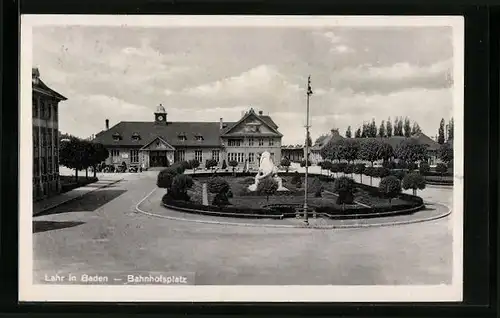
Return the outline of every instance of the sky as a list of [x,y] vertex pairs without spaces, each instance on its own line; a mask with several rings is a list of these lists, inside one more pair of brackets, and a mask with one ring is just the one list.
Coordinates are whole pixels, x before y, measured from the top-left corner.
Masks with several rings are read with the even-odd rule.
[[311,75],[310,121],[312,140],[336,127],[343,134],[348,126],[352,126],[353,131],[365,121],[376,120],[377,124],[389,117],[402,116],[418,122],[423,132],[430,136],[436,136],[441,118],[450,119],[453,113],[453,62],[452,29],[448,27],[339,27],[319,28],[233,27],[159,28],[83,26],[38,26],[33,28],[33,66],[39,68],[42,81],[69,99],[60,104],[59,126],[61,131],[82,137],[88,137],[104,129],[105,119],[109,119],[111,127],[121,121],[152,121],[155,109],[161,103],[166,109],[169,121],[218,121],[222,117],[224,121],[238,121],[243,112],[253,108],[271,116],[283,135],[282,144],[303,144],[305,133],[307,76]]

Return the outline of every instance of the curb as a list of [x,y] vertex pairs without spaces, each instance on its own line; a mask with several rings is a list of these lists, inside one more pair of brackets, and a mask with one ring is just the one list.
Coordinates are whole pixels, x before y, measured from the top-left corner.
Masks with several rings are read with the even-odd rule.
[[64,200],[48,207],[41,210],[36,213],[33,214],[33,216],[36,216],[42,213],[55,208],[59,206],[75,200],[95,191],[108,187],[117,183],[124,180],[124,178],[117,180],[105,185],[101,187],[95,188],[89,191],[77,196]]
[[249,227],[287,228],[306,229],[346,229],[359,228],[382,227],[413,224],[431,221],[443,218],[449,216],[452,212],[451,208],[443,204],[439,204],[446,207],[448,211],[440,215],[434,216],[412,221],[404,221],[384,223],[361,224],[345,225],[311,226],[297,225],[287,225],[265,224],[243,223],[232,222],[216,221],[189,219],[177,217],[174,217],[163,215],[147,212],[140,209],[140,205],[150,197],[158,188],[154,188],[151,192],[144,197],[135,207],[136,211],[137,212],[148,216],[177,221],[189,222],[203,224],[210,224],[225,225]]

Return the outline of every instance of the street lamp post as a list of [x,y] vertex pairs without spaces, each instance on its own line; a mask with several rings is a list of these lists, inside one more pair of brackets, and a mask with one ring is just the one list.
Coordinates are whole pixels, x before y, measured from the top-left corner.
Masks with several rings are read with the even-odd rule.
[[311,77],[309,74],[308,78],[307,93],[307,98],[306,121],[306,127],[305,125],[306,130],[305,151],[305,181],[304,186],[305,191],[304,198],[304,222],[307,226],[309,224],[308,219],[308,179],[309,147],[309,127],[310,129],[309,122],[309,101],[310,97],[313,93],[311,87]]

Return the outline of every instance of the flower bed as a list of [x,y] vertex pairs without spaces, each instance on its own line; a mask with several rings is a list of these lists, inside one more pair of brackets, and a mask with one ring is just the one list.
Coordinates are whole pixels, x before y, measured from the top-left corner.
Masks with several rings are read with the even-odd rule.
[[[202,185],[214,174],[206,173],[193,174],[194,185],[188,192],[191,198],[190,202],[172,200],[166,195],[162,201],[165,206],[174,209],[192,213],[230,217],[276,218],[289,217],[295,217],[295,209],[303,206],[304,186],[297,189],[295,184],[291,184],[291,178],[295,173],[280,173],[283,183],[290,191],[278,192],[269,198],[247,190],[248,185],[252,184],[254,173],[238,173],[234,178],[232,173],[217,173],[217,176],[228,176],[227,180],[234,196],[229,199],[230,205],[221,207],[210,205],[215,194],[208,193],[208,199],[209,205],[202,205]],[[362,184],[356,184],[355,200],[356,204],[341,206],[336,203],[338,195],[333,192],[333,184],[334,178],[312,174],[307,181],[312,183],[313,178],[320,179],[324,190],[321,197],[316,197],[311,192],[308,198],[309,206],[318,213],[333,218],[367,218],[412,213],[424,208],[423,200],[419,197],[402,193],[389,204],[388,200],[380,194],[377,188]],[[302,180],[305,175],[301,174]]]

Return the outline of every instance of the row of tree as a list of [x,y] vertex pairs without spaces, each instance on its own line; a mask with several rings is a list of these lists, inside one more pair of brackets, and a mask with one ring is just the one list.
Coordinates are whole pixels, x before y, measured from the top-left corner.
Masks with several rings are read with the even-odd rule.
[[96,175],[96,167],[109,157],[109,151],[101,144],[92,142],[87,140],[83,140],[74,136],[66,135],[60,140],[59,159],[59,163],[64,166],[71,169],[76,169],[75,177],[78,181],[78,171],[82,170],[86,170],[86,177],[88,177],[88,169],[92,166],[94,173],[94,178]]
[[[366,138],[383,137],[381,138],[396,136],[402,136],[409,137],[413,135],[417,134],[421,132],[421,128],[417,122],[413,122],[413,125],[408,117],[404,118],[400,117],[396,117],[393,125],[390,116],[387,121],[382,121],[378,127],[374,119],[370,122],[364,122],[362,126],[357,129],[354,134],[354,138]],[[345,132],[345,138],[352,138],[353,134],[350,125]]]
[[[437,142],[440,144],[445,144],[443,143],[450,141],[448,140],[453,140],[454,134],[454,122],[453,117],[449,120],[448,124],[445,124],[445,122],[444,118],[441,119],[438,131]],[[445,136],[445,132],[446,130],[446,134]]]

